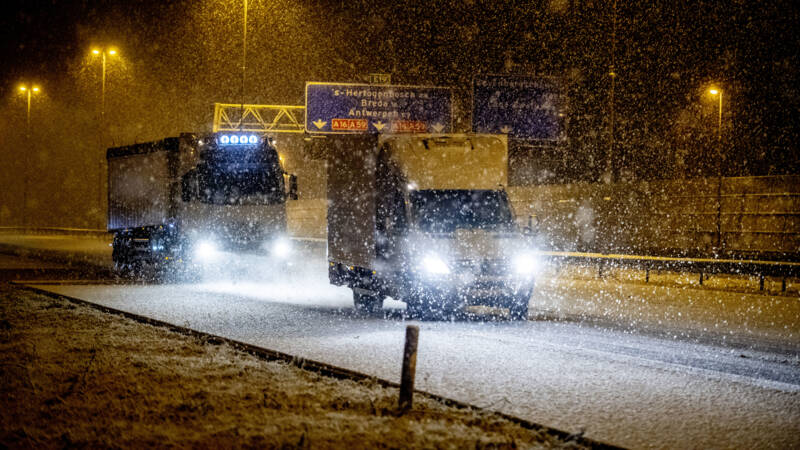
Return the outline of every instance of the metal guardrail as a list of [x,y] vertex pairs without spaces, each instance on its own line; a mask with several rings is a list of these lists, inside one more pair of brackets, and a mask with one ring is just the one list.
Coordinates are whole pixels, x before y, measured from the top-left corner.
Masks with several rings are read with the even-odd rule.
[[[704,277],[709,274],[722,273],[748,275],[755,275],[759,277],[760,290],[764,289],[765,276],[782,277],[782,291],[786,291],[786,278],[800,277],[800,262],[772,261],[768,260],[676,257],[618,254],[548,251],[539,251],[538,254],[552,260],[587,265],[597,265],[599,274],[602,278],[603,270],[610,267],[632,267],[646,271],[646,282],[649,282],[650,271],[657,270],[699,273],[699,284],[702,285]],[[44,235],[48,234],[92,236],[97,238],[110,237],[108,231],[93,229],[46,227],[0,227],[0,234],[27,234]],[[325,243],[326,239],[318,238],[294,237],[292,238],[312,245]]]
[[90,236],[99,238],[104,237],[110,237],[108,230],[61,227],[0,227],[0,234],[42,235],[65,235]]
[[792,262],[745,259],[671,257],[636,255],[543,251],[538,253],[555,260],[567,261],[580,264],[596,264],[598,268],[598,274],[602,277],[604,268],[617,266],[622,267],[633,267],[645,271],[645,281],[649,282],[650,271],[657,270],[699,273],[699,284],[703,285],[704,276],[714,273],[721,273],[747,275],[755,275],[759,277],[759,289],[764,290],[765,277],[769,276],[782,278],[782,292],[786,291],[786,278],[800,277],[800,262]]

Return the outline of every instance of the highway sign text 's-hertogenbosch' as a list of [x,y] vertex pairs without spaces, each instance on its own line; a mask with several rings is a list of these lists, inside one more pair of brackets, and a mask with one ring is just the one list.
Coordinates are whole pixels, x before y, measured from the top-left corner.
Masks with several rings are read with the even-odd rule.
[[480,133],[503,133],[515,138],[537,140],[557,140],[562,138],[562,114],[560,104],[560,93],[557,85],[553,80],[540,78],[492,75],[475,76],[473,90],[473,131]]
[[347,133],[400,133],[407,132],[430,133],[446,133],[451,131],[452,101],[450,89],[437,87],[328,83],[308,82],[306,86],[306,113],[305,130],[310,133],[334,134]]

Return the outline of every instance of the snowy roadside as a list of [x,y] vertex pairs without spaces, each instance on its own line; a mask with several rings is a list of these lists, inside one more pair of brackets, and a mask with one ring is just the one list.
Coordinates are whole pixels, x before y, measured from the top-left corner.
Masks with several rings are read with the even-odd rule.
[[[597,265],[563,264],[543,264],[530,304],[532,316],[541,319],[584,321],[635,331],[692,337],[723,344],[734,342],[738,345],[776,346],[782,348],[800,343],[800,278],[767,278],[762,291],[759,287],[758,276],[723,274],[704,275],[704,285],[699,285],[697,273],[662,271],[650,271],[648,275],[641,269],[607,266],[600,277]],[[108,277],[111,264],[111,248],[105,239],[63,235],[17,235],[0,233],[0,252],[46,259]],[[295,244],[298,260],[307,262],[302,268],[294,267],[303,283],[314,282],[318,285],[328,287],[328,278],[324,247],[318,242],[297,240]],[[263,283],[263,266],[267,260],[256,255],[236,255],[221,267],[209,268],[212,278]],[[233,293],[245,296],[239,285]]]
[[243,447],[361,448],[382,447],[436,448],[520,448],[581,447],[574,442],[565,442],[544,431],[531,430],[488,412],[458,409],[418,395],[413,410],[403,415],[397,411],[397,389],[380,387],[377,383],[334,380],[283,363],[267,362],[224,345],[216,345],[100,311],[0,284],[0,369],[2,400],[0,412],[0,447],[112,446]]

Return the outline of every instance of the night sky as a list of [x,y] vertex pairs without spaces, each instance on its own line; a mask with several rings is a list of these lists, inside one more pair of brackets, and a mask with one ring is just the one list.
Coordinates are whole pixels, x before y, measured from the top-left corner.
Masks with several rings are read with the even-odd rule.
[[[799,173],[797,142],[800,102],[798,68],[798,5],[791,1],[619,2],[614,13],[614,2],[563,0],[506,2],[470,0],[401,2],[249,0],[246,102],[302,105],[305,81],[360,82],[370,72],[391,73],[395,84],[453,86],[462,130],[468,130],[471,83],[474,74],[550,75],[562,81],[568,104],[568,142],[560,147],[540,150],[542,161],[551,161],[554,177],[543,182],[602,179],[610,148],[616,176],[633,179],[714,175],[716,171],[717,102],[706,93],[712,83],[724,89],[722,169],[725,175],[757,175]],[[3,155],[21,155],[26,105],[16,86],[23,80],[38,80],[44,89],[32,105],[33,139],[26,144],[42,168],[57,166],[63,183],[93,166],[98,144],[100,63],[89,55],[92,45],[105,43],[119,48],[119,58],[109,59],[106,102],[107,139],[113,144],[124,144],[210,128],[214,102],[239,102],[242,1],[42,1],[6,2],[1,66]],[[616,74],[613,147],[610,132],[610,69],[613,59]],[[20,171],[7,166],[4,178]],[[614,16],[617,22],[616,40],[612,39]]]

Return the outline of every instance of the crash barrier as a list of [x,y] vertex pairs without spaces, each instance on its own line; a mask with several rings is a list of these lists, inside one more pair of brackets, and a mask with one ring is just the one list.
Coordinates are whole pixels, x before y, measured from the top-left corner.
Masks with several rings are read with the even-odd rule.
[[645,271],[645,282],[649,282],[650,272],[655,271],[687,272],[699,274],[699,284],[703,285],[704,278],[711,274],[721,274],[754,275],[758,277],[760,290],[764,291],[765,277],[776,277],[781,278],[782,292],[786,291],[787,279],[800,277],[800,262],[773,261],[738,259],[706,258],[686,258],[617,254],[611,254],[543,251],[537,253],[553,262],[584,265],[596,265],[599,277],[603,276],[604,270],[615,267],[629,267]]
[[[584,252],[538,251],[537,254],[551,263],[560,264],[597,265],[598,275],[602,277],[605,270],[616,267],[630,267],[645,271],[645,282],[649,281],[650,271],[690,272],[699,274],[699,284],[702,285],[705,276],[719,273],[758,276],[760,289],[764,289],[765,277],[777,277],[782,279],[782,291],[786,290],[786,279],[800,277],[800,262],[759,260],[751,259],[699,258],[654,256],[625,254],[611,254]],[[46,228],[0,227],[0,234],[15,234],[44,235],[69,235],[111,240],[111,235],[103,230],[71,228]],[[318,237],[293,236],[292,239],[303,243],[306,248],[323,250],[326,245],[326,239]]]
[[716,255],[737,259],[775,259],[800,261],[800,176],[706,178],[610,183],[576,183],[572,184],[510,187],[509,194],[518,216],[524,220],[530,217],[532,224],[542,239],[541,247],[569,251],[612,253],[630,253],[671,256],[701,256]]
[[61,235],[74,236],[104,238],[110,241],[111,235],[108,231],[99,229],[70,228],[66,227],[0,227],[0,234],[35,235]]

